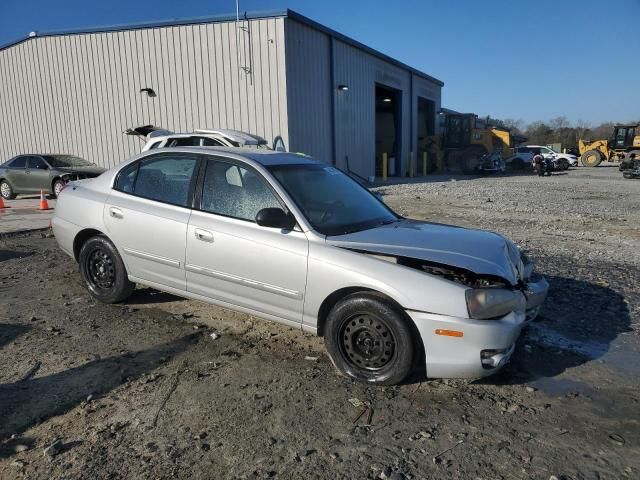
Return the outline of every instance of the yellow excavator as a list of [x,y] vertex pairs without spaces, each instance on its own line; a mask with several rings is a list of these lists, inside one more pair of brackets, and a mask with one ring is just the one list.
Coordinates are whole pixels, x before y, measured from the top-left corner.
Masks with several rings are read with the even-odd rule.
[[593,167],[597,166],[603,161],[611,162],[616,161],[622,162],[620,168],[623,169],[625,164],[631,160],[631,154],[635,152],[635,157],[640,158],[640,124],[633,125],[614,125],[612,138],[605,140],[604,139],[591,141],[580,139],[578,142],[578,148],[581,158],[581,162],[584,166]]
[[420,141],[419,149],[427,152],[429,160],[428,173],[443,171],[454,173],[474,173],[480,162],[480,158],[487,153],[499,151],[505,160],[511,155],[512,137],[508,129],[489,125],[485,120],[472,113],[460,113],[443,108],[441,113],[444,117],[444,134],[426,137]]

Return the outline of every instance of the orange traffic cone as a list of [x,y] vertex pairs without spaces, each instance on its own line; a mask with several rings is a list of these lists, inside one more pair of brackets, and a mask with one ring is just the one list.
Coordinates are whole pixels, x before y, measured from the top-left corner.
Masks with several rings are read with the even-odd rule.
[[4,203],[3,197],[1,195],[0,198],[0,210],[3,209],[7,208]]
[[44,190],[41,190],[41,194],[40,201],[39,210],[48,210],[49,208],[48,202],[47,201],[45,197]]

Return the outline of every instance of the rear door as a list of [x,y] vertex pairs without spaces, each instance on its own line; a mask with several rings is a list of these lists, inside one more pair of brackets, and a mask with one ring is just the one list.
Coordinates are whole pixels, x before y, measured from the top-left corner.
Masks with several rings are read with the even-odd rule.
[[148,156],[124,167],[118,175],[113,189],[105,205],[103,215],[108,234],[118,248],[125,262],[129,275],[141,280],[184,291],[186,284],[184,264],[185,258],[185,242],[188,222],[191,212],[190,208],[200,156],[192,153],[163,153]]
[[27,157],[23,155],[16,158],[8,165],[6,172],[6,177],[9,182],[15,191],[15,193],[20,193],[28,191],[26,175]]
[[306,235],[302,231],[260,227],[255,221],[256,214],[260,209],[273,207],[286,209],[284,203],[270,187],[267,180],[249,166],[220,159],[209,158],[206,163],[200,198],[193,211],[188,227],[186,261],[187,291],[283,319],[293,325],[302,323],[302,309],[306,285],[308,246]]
[[36,192],[43,190],[48,192],[51,188],[50,170],[48,165],[40,156],[29,156],[28,159],[26,173],[27,173],[26,180],[29,190]]

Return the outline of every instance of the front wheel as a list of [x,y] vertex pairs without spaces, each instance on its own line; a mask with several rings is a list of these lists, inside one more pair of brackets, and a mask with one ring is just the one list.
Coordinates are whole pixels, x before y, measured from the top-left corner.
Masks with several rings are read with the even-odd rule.
[[65,187],[65,182],[61,179],[57,179],[53,184],[52,189],[54,197],[58,197],[61,192]]
[[135,284],[129,281],[124,264],[114,245],[105,236],[99,235],[91,238],[85,242],[80,251],[79,258],[80,273],[85,285],[93,296],[104,303],[117,303],[129,297],[135,288]]
[[408,321],[401,311],[384,298],[373,294],[357,293],[347,297],[334,306],[327,318],[325,337],[326,348],[335,366],[348,377],[366,383],[378,385],[394,385],[405,379],[412,369],[415,350],[412,331]]
[[596,167],[602,162],[603,158],[602,153],[598,150],[590,150],[586,152],[581,156],[581,161],[584,166],[589,167]]

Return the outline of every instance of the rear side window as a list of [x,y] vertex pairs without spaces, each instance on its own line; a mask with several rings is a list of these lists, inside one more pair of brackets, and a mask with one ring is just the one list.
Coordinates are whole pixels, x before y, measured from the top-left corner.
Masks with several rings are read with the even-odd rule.
[[10,165],[8,165],[12,168],[26,168],[26,162],[27,158],[25,156],[21,156],[12,161]]
[[147,158],[129,165],[119,172],[114,189],[133,195],[179,206],[188,207],[189,196],[197,163],[197,157],[192,155],[179,154],[168,156],[164,155]]

